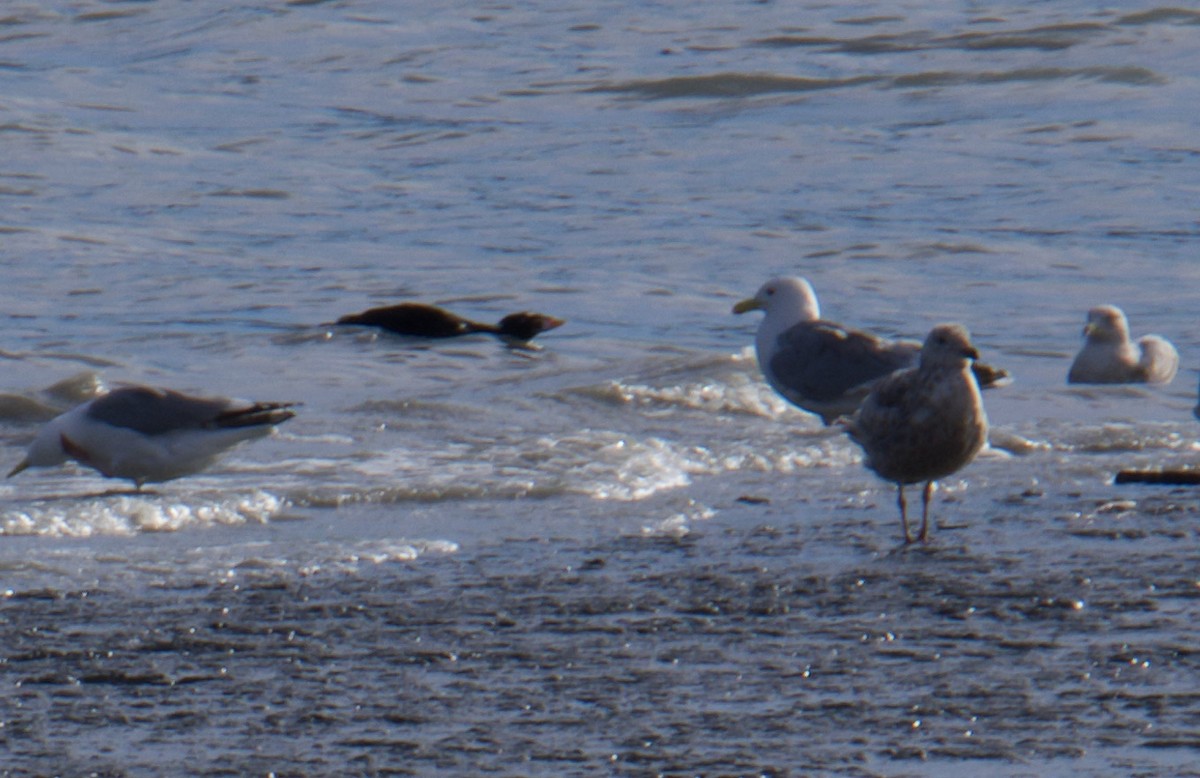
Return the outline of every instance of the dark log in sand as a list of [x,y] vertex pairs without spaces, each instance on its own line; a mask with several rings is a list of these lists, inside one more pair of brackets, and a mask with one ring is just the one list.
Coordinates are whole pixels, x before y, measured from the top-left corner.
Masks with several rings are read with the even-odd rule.
[[1161,485],[1200,485],[1200,469],[1175,469],[1173,470],[1122,470],[1117,473],[1114,480],[1114,484],[1128,484],[1135,483]]

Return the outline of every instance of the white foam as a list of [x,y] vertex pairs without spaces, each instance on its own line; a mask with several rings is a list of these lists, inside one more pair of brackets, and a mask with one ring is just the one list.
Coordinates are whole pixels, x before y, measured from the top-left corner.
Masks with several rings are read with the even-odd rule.
[[584,429],[575,432],[530,438],[520,435],[483,445],[458,443],[423,449],[400,448],[368,452],[335,460],[309,461],[298,467],[310,477],[289,479],[288,499],[299,506],[332,507],[360,503],[432,502],[482,498],[545,497],[581,493],[600,500],[639,501],[663,492],[689,487],[696,477],[743,470],[790,473],[809,468],[853,465],[859,461],[859,453],[843,436],[820,430],[814,435],[770,428],[750,442],[740,436],[711,442],[711,446],[613,430]]
[[212,576],[232,582],[240,578],[256,578],[284,575],[317,576],[323,573],[354,573],[373,566],[396,563],[410,563],[426,555],[447,555],[459,552],[458,543],[446,540],[392,539],[373,539],[343,543],[322,541],[287,547],[264,543],[198,549],[184,566],[197,574]]
[[679,512],[659,521],[641,527],[640,536],[650,538],[662,538],[678,540],[690,535],[693,522],[711,518],[716,514],[712,509],[704,506],[696,505],[686,512]]
[[0,534],[72,537],[89,537],[95,535],[125,535],[141,532],[172,532],[194,527],[264,523],[284,509],[286,501],[271,493],[258,490],[241,494],[229,494],[214,498],[197,495],[184,502],[178,496],[142,495],[105,495],[34,500],[19,510],[10,510],[0,514]]
[[614,381],[606,387],[593,391],[596,396],[651,409],[657,407],[696,410],[712,413],[740,413],[769,418],[776,418],[789,412],[792,408],[765,384],[746,375],[735,374],[728,377],[727,381],[696,381],[666,386],[654,386],[648,384]]

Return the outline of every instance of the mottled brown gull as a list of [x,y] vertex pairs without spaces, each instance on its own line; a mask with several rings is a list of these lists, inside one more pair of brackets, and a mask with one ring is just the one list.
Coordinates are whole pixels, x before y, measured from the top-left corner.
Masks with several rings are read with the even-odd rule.
[[161,482],[192,474],[212,464],[221,453],[239,443],[269,434],[275,426],[294,416],[290,403],[254,403],[223,398],[194,397],[176,391],[139,386],[131,386],[114,389],[45,423],[30,446],[26,456],[9,474],[9,478],[30,467],[53,467],[72,459],[94,469],[107,477],[131,480],[139,490],[145,482]]
[[866,466],[884,479],[896,483],[905,544],[913,542],[908,525],[904,485],[924,481],[922,524],[917,540],[927,541],[929,505],[935,481],[954,473],[970,462],[986,443],[988,426],[977,381],[970,369],[978,354],[964,326],[944,323],[932,329],[921,348],[919,366],[899,371],[877,382],[856,413],[845,422],[847,433],[864,449]]
[[[853,413],[879,379],[894,372],[914,365],[921,350],[920,342],[904,339],[892,340],[822,319],[815,293],[807,280],[796,277],[778,277],[767,281],[753,297],[737,302],[732,311],[738,314],[761,309],[765,314],[756,334],[756,352],[761,371],[769,385],[788,401],[804,410],[819,415],[826,424],[831,424],[836,418]],[[1008,380],[1008,372],[979,363],[973,367],[982,386],[1000,385]]]
[[1085,342],[1075,358],[1068,373],[1068,383],[1103,384],[1128,383],[1169,383],[1177,372],[1179,361],[1178,352],[1170,342],[1158,335],[1146,335],[1133,342],[1130,338],[1128,322],[1124,313],[1117,306],[1103,305],[1089,309],[1084,330]]

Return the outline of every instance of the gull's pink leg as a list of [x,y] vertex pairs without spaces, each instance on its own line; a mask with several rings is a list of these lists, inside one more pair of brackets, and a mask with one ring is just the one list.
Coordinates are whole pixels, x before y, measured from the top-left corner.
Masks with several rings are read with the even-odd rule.
[[907,515],[907,505],[904,493],[904,487],[902,483],[898,483],[898,504],[900,511],[905,545],[914,542],[909,533]]
[[923,510],[921,530],[919,536],[919,540],[923,542],[928,542],[928,526],[929,506],[931,499],[934,485],[934,481],[928,481],[925,486],[923,492]]

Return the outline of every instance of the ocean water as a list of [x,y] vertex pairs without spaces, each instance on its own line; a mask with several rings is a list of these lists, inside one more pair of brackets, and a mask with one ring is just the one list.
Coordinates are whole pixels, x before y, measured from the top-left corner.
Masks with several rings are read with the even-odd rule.
[[[14,466],[40,423],[107,386],[143,381],[189,391],[304,403],[277,436],[237,449],[211,470],[134,495],[80,467],[27,471],[0,486],[0,775],[1176,775],[1198,775],[1200,577],[1194,489],[1113,484],[1117,469],[1195,466],[1200,335],[1195,319],[1200,12],[1160,3],[676,3],[92,2],[11,2],[0,11],[0,316],[0,464]],[[893,489],[863,468],[858,448],[776,397],[760,379],[751,346],[758,319],[729,309],[780,272],[809,277],[829,319],[918,339],[942,320],[966,323],[987,360],[1013,372],[1013,385],[985,394],[993,448],[938,488],[933,543],[902,549]],[[1136,334],[1159,332],[1179,346],[1183,369],[1168,387],[1068,387],[1064,380],[1089,306],[1122,305]],[[340,315],[403,299],[437,303],[483,321],[528,308],[569,320],[525,351],[482,336],[434,344],[329,324]]]

